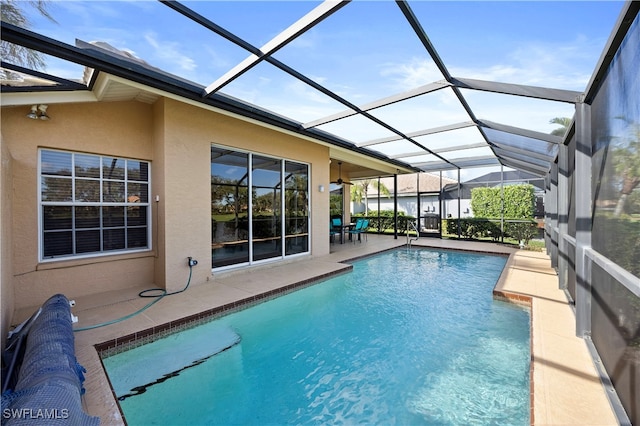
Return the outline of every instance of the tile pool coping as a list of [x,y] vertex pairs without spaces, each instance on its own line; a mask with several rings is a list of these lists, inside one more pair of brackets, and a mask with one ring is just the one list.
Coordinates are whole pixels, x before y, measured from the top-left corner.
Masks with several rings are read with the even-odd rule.
[[[530,337],[529,338],[529,354],[530,358],[529,367],[530,408],[530,424],[535,425],[535,394],[534,371],[535,365],[533,355],[534,342],[533,323],[532,297],[509,292],[498,289],[501,284],[499,280],[493,290],[493,296],[495,300],[499,300],[523,306],[528,308],[530,325],[529,326]],[[507,267],[505,264],[505,271]]]
[[[348,265],[345,269],[330,272],[267,291],[193,314],[136,332],[112,339],[93,345],[101,358],[103,358],[127,351],[170,335],[211,321],[217,318],[236,312],[301,289],[318,284],[332,277],[351,272],[353,267],[350,263],[391,251],[400,250],[398,246],[376,252],[353,257],[339,262]],[[506,301],[530,306],[532,298],[507,292],[496,290],[508,265],[510,256],[504,253],[496,252],[484,252],[473,250],[451,249],[436,249],[443,250],[500,256],[507,257],[507,261],[493,290],[493,296]],[[425,249],[425,247],[415,247],[412,249]]]
[[350,272],[354,268],[350,265],[345,269],[330,272],[314,277],[248,297],[172,321],[137,332],[93,345],[102,359],[143,345],[173,334],[211,321],[215,319],[256,305],[284,295],[319,283],[329,278]]

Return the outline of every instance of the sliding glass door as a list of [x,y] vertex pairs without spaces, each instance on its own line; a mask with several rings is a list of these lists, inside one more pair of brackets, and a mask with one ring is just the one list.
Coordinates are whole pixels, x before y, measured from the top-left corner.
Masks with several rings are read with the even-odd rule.
[[227,148],[211,146],[211,200],[212,236],[212,264],[214,268],[245,264],[263,260],[279,258],[309,252],[309,165],[256,154],[239,152]]
[[285,255],[308,252],[309,242],[308,228],[309,224],[308,169],[308,165],[285,161],[285,205],[284,209],[285,219]]
[[249,154],[211,147],[211,209],[212,231],[212,259],[214,268],[249,262],[249,216],[248,212],[249,202],[249,177],[248,168]]
[[253,261],[282,256],[282,217],[281,198],[282,194],[281,187],[282,176],[281,172],[282,160],[252,155],[252,223]]

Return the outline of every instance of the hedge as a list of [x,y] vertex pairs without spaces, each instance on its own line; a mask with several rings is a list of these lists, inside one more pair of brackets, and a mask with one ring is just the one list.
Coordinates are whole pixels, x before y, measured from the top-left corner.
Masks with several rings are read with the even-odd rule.
[[[467,239],[476,238],[492,238],[495,242],[501,238],[500,221],[483,218],[463,218],[459,220],[460,224],[460,236]],[[537,222],[531,219],[524,221],[521,219],[505,219],[504,228],[504,236],[513,238],[526,244],[537,235]],[[443,229],[446,229],[448,234],[454,235],[458,234],[458,219],[445,219],[443,222]],[[510,220],[518,220],[518,222],[507,222]]]
[[[508,217],[512,219],[532,219],[535,207],[535,199],[534,186],[530,184],[506,185],[504,188],[484,187],[473,188],[471,191],[471,206],[475,217],[480,218],[493,218]],[[502,195],[504,192],[504,214],[502,214]]]

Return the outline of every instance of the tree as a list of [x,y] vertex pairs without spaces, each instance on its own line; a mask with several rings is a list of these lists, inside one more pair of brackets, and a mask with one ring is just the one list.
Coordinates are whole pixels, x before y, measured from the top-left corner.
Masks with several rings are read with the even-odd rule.
[[[351,200],[355,203],[362,203],[365,198],[364,184],[360,182],[359,182],[351,184],[350,192]],[[367,211],[367,206],[365,204],[365,215]]]
[[[561,126],[551,131],[551,134],[556,136],[563,137],[566,133],[570,125],[571,125],[572,119],[567,117],[555,117],[548,122],[552,124],[557,124]],[[552,154],[556,144],[551,143],[547,145],[547,153]]]
[[[0,4],[1,12],[0,17],[2,21],[10,24],[24,28],[30,28],[31,24],[25,12],[22,8],[26,5],[36,9],[42,15],[51,21],[55,23],[55,19],[51,16],[48,10],[50,4],[45,0],[33,0],[29,1],[13,0],[0,0]],[[37,70],[41,70],[45,68],[45,64],[44,57],[39,52],[1,40],[0,43],[0,54],[4,61],[32,69]]]
[[359,203],[364,201],[365,209],[365,217],[368,213],[368,191],[370,185],[377,189],[379,194],[385,195],[386,197],[390,197],[390,192],[388,188],[382,183],[378,180],[369,179],[365,179],[351,185],[351,198],[354,202]]
[[285,177],[285,207],[286,211],[289,216],[295,216],[299,215],[304,216],[308,205],[308,178],[306,174],[297,174],[293,173]]
[[560,127],[555,129],[550,133],[553,135],[562,137],[563,136],[564,136],[567,130],[571,124],[572,119],[571,118],[563,117],[555,117],[548,122],[551,124],[557,124],[562,127]]
[[640,183],[640,124],[636,123],[627,123],[630,135],[629,138],[625,138],[615,145],[612,151],[614,168],[621,185],[620,194],[614,213],[614,217],[618,217],[623,213],[626,201],[629,196]]

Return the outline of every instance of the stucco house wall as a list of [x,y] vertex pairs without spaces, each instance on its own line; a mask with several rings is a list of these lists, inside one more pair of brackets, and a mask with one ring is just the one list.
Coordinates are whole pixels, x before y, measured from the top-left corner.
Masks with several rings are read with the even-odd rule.
[[[69,298],[139,286],[160,287],[173,291],[183,287],[188,273],[187,257],[191,256],[200,262],[193,270],[191,285],[216,284],[211,268],[210,144],[217,144],[310,164],[311,234],[310,251],[313,256],[329,253],[329,239],[325,237],[329,219],[329,192],[313,191],[320,185],[329,183],[329,148],[325,146],[221,113],[167,98],[160,98],[152,104],[135,101],[50,104],[48,112],[52,119],[48,121],[30,120],[25,117],[28,108],[21,106],[3,106],[1,119],[2,147],[2,307],[3,335],[12,311],[41,304],[54,293],[63,293]],[[38,148],[48,148],[145,160],[151,162],[151,186],[152,250],[137,253],[95,256],[90,258],[41,262],[38,258]]]
[[13,269],[11,252],[12,248],[12,209],[11,211],[12,189],[11,179],[12,171],[12,163],[8,148],[3,139],[2,134],[0,134],[0,281],[1,285],[0,290],[0,319],[2,326],[0,329],[0,347],[5,348],[5,342],[10,322],[14,312],[14,292],[12,283]]

